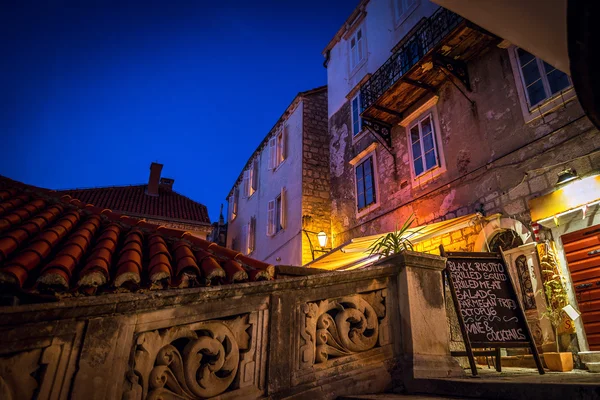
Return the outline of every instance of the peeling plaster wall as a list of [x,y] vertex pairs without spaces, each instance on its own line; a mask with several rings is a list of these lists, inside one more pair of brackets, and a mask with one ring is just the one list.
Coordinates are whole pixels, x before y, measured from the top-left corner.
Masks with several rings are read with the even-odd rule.
[[529,123],[525,123],[507,49],[492,47],[468,64],[473,91],[465,93],[474,103],[474,107],[453,84],[448,81],[439,88],[437,108],[442,142],[437,144],[446,161],[446,171],[434,178],[421,184],[411,179],[409,150],[405,128],[396,125],[392,130],[392,155],[379,144],[377,150],[380,207],[360,218],[356,217],[354,171],[349,161],[374,141],[370,132],[354,144],[348,131],[351,125],[350,106],[347,101],[330,119],[329,128],[330,135],[332,203],[332,228],[337,246],[352,238],[394,230],[396,223],[401,224],[411,213],[415,213],[419,225],[451,218],[474,212],[481,207],[489,214],[499,212],[519,220],[527,225],[530,221],[526,200],[545,193],[552,189],[559,171],[566,167],[572,167],[581,175],[600,169],[600,153],[589,154],[600,148],[600,136],[584,114],[576,99],[548,114]]

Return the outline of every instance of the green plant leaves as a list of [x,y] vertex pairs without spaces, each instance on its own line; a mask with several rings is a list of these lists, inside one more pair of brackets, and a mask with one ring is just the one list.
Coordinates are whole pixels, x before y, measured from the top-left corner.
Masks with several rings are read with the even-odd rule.
[[408,230],[414,221],[415,221],[414,214],[411,214],[407,220],[403,223],[401,228],[399,230],[397,223],[395,230],[379,238],[369,246],[370,256],[379,254],[380,258],[387,257],[391,255],[399,253],[406,250],[414,251],[414,247],[409,238],[418,233],[418,231],[408,232]]

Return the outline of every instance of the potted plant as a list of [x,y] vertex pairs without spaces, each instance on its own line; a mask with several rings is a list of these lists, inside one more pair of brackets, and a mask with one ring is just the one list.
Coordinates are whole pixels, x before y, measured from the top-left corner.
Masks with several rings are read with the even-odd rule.
[[369,246],[370,254],[371,255],[379,254],[380,258],[388,257],[406,250],[414,250],[412,242],[409,239],[419,231],[408,232],[408,230],[414,221],[414,214],[411,214],[407,220],[404,223],[400,229],[398,229],[398,225],[396,225],[395,231],[380,237],[373,243]]
[[544,352],[543,354],[546,365],[551,371],[565,372],[573,370],[573,357],[571,352],[561,352],[560,349],[558,329],[564,319],[564,312],[562,308],[568,304],[568,300],[559,276],[553,274],[550,278],[545,281],[543,285],[547,301],[547,306],[546,310],[542,315],[543,318],[547,318],[551,324],[554,330],[556,345],[556,352]]

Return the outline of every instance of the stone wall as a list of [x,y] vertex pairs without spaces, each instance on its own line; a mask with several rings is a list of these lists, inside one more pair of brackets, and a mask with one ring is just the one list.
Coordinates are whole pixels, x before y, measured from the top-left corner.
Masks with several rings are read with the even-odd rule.
[[479,223],[474,223],[473,226],[461,229],[458,229],[452,232],[446,233],[418,243],[414,246],[415,250],[421,252],[439,255],[439,246],[443,245],[445,250],[450,252],[455,251],[464,252],[481,251],[474,248],[478,236],[482,229],[482,225]]
[[415,379],[463,375],[462,371],[450,356],[446,324],[431,321],[442,321],[445,314],[441,282],[444,259],[410,252],[382,260],[375,266],[360,271],[323,273],[296,267],[277,268],[288,279],[202,288],[154,291],[146,294],[127,293],[66,299],[53,303],[0,307],[0,399],[94,398],[109,399],[184,398],[262,399],[303,398],[333,399],[343,395],[381,392],[395,385],[409,387]]
[[356,237],[391,231],[411,214],[415,214],[418,225],[448,219],[482,210],[488,214],[499,213],[519,220],[528,226],[530,221],[527,200],[550,190],[556,181],[558,172],[566,167],[572,167],[581,175],[600,168],[600,136],[585,115],[576,99],[566,102],[556,109],[530,122],[525,122],[510,61],[509,50],[492,47],[468,64],[472,93],[463,89],[464,95],[448,80],[437,91],[438,100],[436,106],[441,137],[440,149],[445,160],[445,171],[431,179],[418,181],[411,178],[406,129],[396,125],[392,130],[392,148],[390,152],[379,144],[376,149],[380,207],[359,218],[356,211],[354,169],[348,162],[375,141],[369,132],[352,143],[350,106],[347,102],[329,121],[331,164],[332,230],[335,240],[334,247]]
[[[302,191],[302,204],[303,229],[312,232],[324,231],[328,236],[329,243],[327,247],[331,247],[331,200],[329,187],[330,183],[329,162],[329,147],[327,111],[327,90],[304,96],[303,132]],[[302,234],[302,265],[312,261],[312,255],[310,249],[309,239],[306,234]],[[318,241],[315,233],[309,233],[310,239],[313,246],[318,246]],[[315,257],[322,255],[323,253],[316,252]]]

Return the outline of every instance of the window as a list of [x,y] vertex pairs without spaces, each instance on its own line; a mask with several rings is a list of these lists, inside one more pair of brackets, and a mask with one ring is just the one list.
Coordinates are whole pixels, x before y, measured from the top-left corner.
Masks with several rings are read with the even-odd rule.
[[232,221],[236,218],[238,211],[238,204],[239,190],[237,186],[236,186],[233,191],[229,199],[229,200],[230,221]]
[[373,164],[373,157],[371,156],[364,161],[356,166],[355,170],[356,178],[357,207],[359,211],[375,203],[376,202],[374,169]]
[[361,110],[361,96],[360,92],[353,98],[351,102],[351,106],[352,130],[353,136],[357,136],[362,130],[362,120],[360,116]]
[[233,237],[232,240],[231,245],[231,249],[237,251],[239,251],[239,241],[237,237]]
[[244,171],[243,176],[243,189],[244,197],[251,197],[255,193],[257,189],[258,171],[258,159],[254,159],[249,169]]
[[571,86],[570,78],[564,73],[526,51],[520,48],[516,48],[516,52],[520,73],[528,104],[530,108],[534,107],[550,97]]
[[253,215],[248,223],[244,225],[243,230],[244,246],[243,253],[247,255],[251,254],[255,248],[255,242],[256,220]]
[[365,41],[363,37],[363,28],[359,27],[350,38],[349,42],[350,44],[350,69],[353,70],[362,62],[365,57]]
[[274,170],[286,159],[287,155],[286,143],[289,132],[289,126],[285,125],[276,135],[269,140],[269,169]]
[[416,5],[418,0],[394,0],[395,4],[395,19],[397,24],[401,23],[407,17],[409,13]]
[[286,191],[283,187],[280,193],[276,198],[268,202],[268,218],[267,235],[272,236],[285,228]]
[[409,126],[409,136],[412,158],[414,174],[417,177],[432,169],[440,165],[436,144],[436,136],[432,114],[426,116],[417,120],[414,124]]

